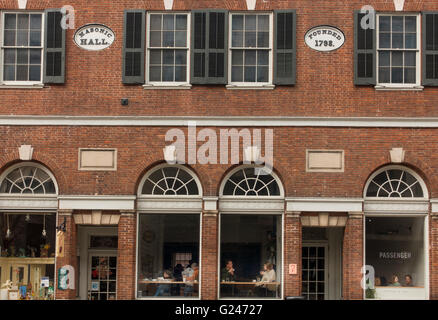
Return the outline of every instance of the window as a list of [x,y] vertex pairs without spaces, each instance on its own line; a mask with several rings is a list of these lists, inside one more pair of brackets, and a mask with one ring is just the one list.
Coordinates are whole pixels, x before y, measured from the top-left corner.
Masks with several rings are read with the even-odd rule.
[[138,287],[137,298],[152,297],[199,297],[199,262],[200,240],[200,214],[142,214],[139,216],[138,237]]
[[244,84],[272,84],[272,15],[265,13],[263,14],[231,14],[230,53],[231,64],[230,81],[233,84],[239,83]]
[[148,48],[148,83],[154,84],[180,84],[188,83],[189,75],[189,38],[190,34],[189,30],[190,22],[190,15],[186,13],[174,14],[150,13],[148,16],[149,35]]
[[41,168],[30,166],[21,166],[11,171],[0,183],[0,193],[19,194],[56,194],[57,190],[52,176],[47,172]]
[[2,55],[3,59],[2,64],[3,75],[2,79],[5,84],[12,83],[42,83],[43,47],[43,26],[44,22],[42,13],[11,13],[5,12],[2,18],[3,23],[2,28],[3,32],[2,41]]
[[421,198],[425,197],[421,181],[411,173],[405,170],[396,168],[389,168],[379,172],[378,171],[370,181],[366,190],[366,197],[401,198]]
[[375,287],[403,287],[410,288],[419,287],[423,288],[425,285],[425,250],[424,235],[425,219],[422,217],[366,217],[366,264],[374,267],[375,277]]
[[220,297],[248,297],[277,298],[281,296],[281,245],[281,215],[262,215],[244,214],[240,215],[232,214],[221,214],[220,235]]
[[386,86],[412,86],[420,84],[420,74],[419,61],[420,53],[419,20],[417,15],[386,15],[382,14],[377,16],[378,34],[377,40],[378,80],[378,84]]
[[280,196],[280,189],[277,181],[275,177],[263,171],[263,169],[258,170],[254,167],[248,167],[239,170],[232,174],[226,182],[224,186],[223,193],[224,196],[272,196]]
[[155,170],[146,176],[141,193],[143,195],[155,195],[180,196],[199,195],[199,190],[197,182],[194,176],[182,167],[176,167],[171,166],[167,167],[162,167]]

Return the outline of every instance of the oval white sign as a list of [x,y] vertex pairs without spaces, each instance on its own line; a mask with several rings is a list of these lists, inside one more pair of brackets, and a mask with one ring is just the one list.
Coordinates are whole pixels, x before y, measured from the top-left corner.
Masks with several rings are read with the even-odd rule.
[[87,50],[96,51],[105,49],[112,45],[115,39],[115,35],[113,31],[108,27],[104,25],[100,24],[88,24],[81,27],[75,32],[74,37],[74,41],[76,45],[83,49]]
[[345,36],[343,32],[339,29],[335,27],[329,26],[318,26],[311,29],[306,33],[305,37],[305,41],[308,46],[313,49],[319,51],[326,52],[336,50],[340,48],[344,44],[345,40]]

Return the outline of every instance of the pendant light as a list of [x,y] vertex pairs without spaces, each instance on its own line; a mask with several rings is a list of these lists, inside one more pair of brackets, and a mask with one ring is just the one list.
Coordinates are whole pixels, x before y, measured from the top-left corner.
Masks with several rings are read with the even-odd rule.
[[11,235],[9,224],[9,215],[6,215],[7,223],[6,239],[9,239]]
[[43,237],[45,238],[47,234],[46,230],[45,221],[45,215],[44,213],[43,220],[43,224],[42,237]]
[[30,214],[26,214],[25,220],[26,222],[30,222]]

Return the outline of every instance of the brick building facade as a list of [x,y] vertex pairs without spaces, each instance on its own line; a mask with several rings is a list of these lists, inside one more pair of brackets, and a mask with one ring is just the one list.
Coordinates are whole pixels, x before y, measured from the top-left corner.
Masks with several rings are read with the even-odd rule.
[[[49,276],[55,299],[141,299],[190,297],[194,299],[247,298],[282,299],[299,296],[309,299],[434,299],[438,297],[437,249],[438,177],[437,134],[438,24],[438,1],[406,1],[399,11],[392,1],[320,1],[315,5],[303,0],[289,1],[257,0],[253,11],[250,1],[175,0],[171,1],[73,1],[75,28],[61,29],[60,3],[53,0],[28,0],[24,7],[16,0],[0,0],[0,100],[0,171],[1,283],[11,280],[17,286],[41,285],[43,276]],[[252,138],[261,131],[263,139],[259,148],[265,156],[272,129],[273,172],[260,177],[253,162],[243,163],[249,149],[242,138],[235,144],[227,144],[225,161],[220,156],[225,130],[233,129]],[[101,51],[74,44],[75,32],[87,23],[111,30],[115,42]],[[318,26],[341,31],[346,41],[335,50],[318,52],[305,43],[307,31]],[[166,164],[165,153],[173,155],[166,137],[172,129],[184,134],[186,164]],[[191,155],[204,152],[202,146],[215,132],[218,142],[208,164],[190,160]],[[376,28],[362,29],[360,11],[367,4],[375,9]],[[376,288],[361,286],[364,265],[371,266],[370,277]],[[42,253],[39,234],[47,223],[48,256]],[[193,266],[185,274],[175,269],[176,264]],[[175,283],[166,282],[166,269],[170,269]],[[65,221],[65,232],[57,236],[57,228]],[[62,252],[55,253],[56,242],[63,242]],[[274,275],[266,285],[266,277],[272,268]]]

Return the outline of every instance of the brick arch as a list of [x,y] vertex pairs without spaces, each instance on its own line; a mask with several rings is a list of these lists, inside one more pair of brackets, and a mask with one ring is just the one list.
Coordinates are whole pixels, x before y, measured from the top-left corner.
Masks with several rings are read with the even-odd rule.
[[[416,159],[418,161],[413,161],[397,163],[388,162],[386,158],[385,160],[381,162],[372,169],[362,181],[362,196],[363,196],[365,189],[367,183],[372,175],[378,170],[386,166],[395,165],[404,166],[412,170],[420,176],[426,186],[428,194],[428,198],[431,199],[432,195],[432,183],[436,183],[436,178],[434,177],[432,169],[420,160]],[[408,160],[414,160],[413,158]],[[424,167],[426,169],[420,169]],[[431,177],[430,179],[427,177]],[[384,158],[386,157],[381,157]]]
[[[246,165],[241,161],[237,164],[232,165],[225,170],[222,174],[215,188],[216,195],[220,196],[220,188],[226,176],[233,170],[239,167],[239,166]],[[277,169],[277,167],[273,167],[272,170],[278,178],[280,180],[281,186],[283,190],[283,196],[286,197],[287,195],[286,187],[284,181],[283,176],[281,175]]]
[[31,160],[27,161],[20,160],[16,155],[11,153],[4,156],[0,158],[0,174],[6,170],[13,165],[23,162],[34,162],[39,164],[47,168],[53,175],[55,177],[58,188],[58,195],[63,194],[64,188],[67,184],[67,179],[65,175],[63,170],[53,161],[47,156],[43,153],[38,151],[39,150],[34,150]]
[[[137,178],[135,182],[134,187],[133,194],[137,195],[138,189],[140,187],[140,183],[145,174],[150,170],[159,165],[167,163],[165,160],[157,160],[155,161],[147,164],[140,169],[137,169],[134,174]],[[186,164],[180,164],[182,165],[188,169],[193,172],[198,179],[201,185],[202,191],[201,197],[202,195],[203,197],[206,193],[205,183],[203,182],[202,177],[198,172],[198,171],[191,166]],[[142,164],[143,164],[147,163],[144,160]]]

